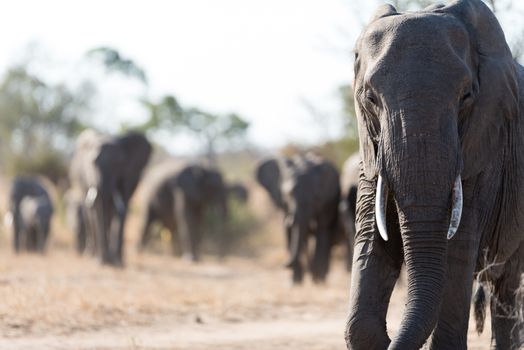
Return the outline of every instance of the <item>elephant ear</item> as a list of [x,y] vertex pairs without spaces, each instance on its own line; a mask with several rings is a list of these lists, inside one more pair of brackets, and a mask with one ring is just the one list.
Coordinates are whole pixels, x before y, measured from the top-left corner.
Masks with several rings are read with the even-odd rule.
[[458,1],[435,11],[450,14],[459,19],[465,26],[469,34],[472,51],[473,70],[477,72],[477,80],[474,84],[473,92],[474,100],[473,105],[467,114],[460,118],[459,131],[461,137],[464,162],[463,179],[476,175],[486,167],[497,153],[502,151],[506,137],[506,125],[519,114],[519,90],[515,63],[500,25],[491,10],[480,0],[469,1]]
[[373,179],[377,173],[377,148],[370,135],[365,115],[366,113],[360,104],[357,97],[360,81],[362,81],[363,68],[361,66],[361,61],[357,53],[354,66],[355,70],[355,79],[353,88],[354,92],[355,108],[357,116],[357,122],[359,137],[359,151],[362,162],[362,167],[364,175],[367,179]]
[[398,13],[394,6],[390,4],[386,4],[379,6],[372,16],[371,21],[371,23],[381,18],[387,17],[389,16],[398,14]]
[[269,194],[274,203],[279,207],[282,207],[283,203],[282,202],[281,192],[280,188],[282,180],[282,175],[280,163],[278,159],[274,158],[270,158],[263,161],[257,166],[256,173],[256,178],[258,182]]
[[[358,101],[357,95],[363,80],[363,76],[365,69],[357,52],[355,56],[354,71],[355,79],[353,89],[355,94],[354,98],[356,102],[356,109],[358,122],[359,138],[360,145],[359,149],[363,164],[363,170],[366,178],[371,179],[375,177],[377,173],[377,148],[372,139],[369,133],[364,111],[361,107]],[[386,4],[377,8],[371,18],[370,24],[371,23],[386,17],[397,15],[399,14],[394,6]],[[361,39],[359,39],[358,47]]]
[[125,200],[129,200],[136,188],[140,179],[143,170],[148,162],[152,149],[151,145],[143,134],[136,132],[129,132],[115,139],[122,152],[123,161],[121,169],[121,190]]

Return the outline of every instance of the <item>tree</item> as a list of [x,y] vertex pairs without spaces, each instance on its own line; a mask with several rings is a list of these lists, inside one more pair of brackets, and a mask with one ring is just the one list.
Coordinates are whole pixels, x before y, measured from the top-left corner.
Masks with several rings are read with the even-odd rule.
[[249,123],[236,113],[230,113],[222,115],[210,113],[194,107],[186,108],[182,107],[174,96],[166,95],[157,103],[149,101],[144,101],[144,105],[149,109],[149,118],[144,124],[140,125],[135,128],[143,131],[163,129],[175,132],[182,130],[189,131],[205,145],[205,152],[207,157],[211,163],[215,163],[216,159],[216,150],[217,146],[230,145],[235,142],[243,139],[249,127]]
[[117,72],[129,77],[135,78],[147,85],[148,81],[145,71],[131,59],[123,57],[119,51],[110,47],[98,47],[87,52],[87,57],[101,60],[103,65],[110,73]]
[[13,175],[20,173],[41,173],[56,181],[66,173],[64,159],[65,155],[72,147],[73,138],[84,126],[80,118],[89,108],[89,103],[93,89],[88,84],[82,85],[79,91],[74,91],[63,84],[49,84],[29,71],[28,65],[18,65],[10,67],[0,82],[0,163],[2,168]]
[[[162,129],[177,132],[183,130],[188,131],[204,143],[207,157],[214,163],[217,146],[233,143],[243,139],[250,124],[237,114],[233,113],[222,115],[214,114],[195,107],[186,108],[182,107],[174,96],[167,95],[155,102],[144,96],[141,101],[148,111],[148,118],[146,122],[139,125],[123,125],[127,129],[140,130],[144,132]],[[87,53],[87,57],[101,59],[103,66],[110,72],[117,72],[129,77],[138,79],[147,86],[147,76],[144,70],[131,59],[123,57],[116,49],[108,47],[102,47],[91,50]]]

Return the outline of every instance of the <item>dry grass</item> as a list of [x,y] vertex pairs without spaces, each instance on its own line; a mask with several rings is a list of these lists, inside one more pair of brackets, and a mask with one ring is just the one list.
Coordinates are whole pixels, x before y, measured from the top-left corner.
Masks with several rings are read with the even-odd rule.
[[[343,258],[336,261],[326,286],[316,286],[308,282],[300,288],[291,288],[289,272],[282,267],[285,257],[279,216],[272,211],[263,194],[255,190],[250,205],[257,208],[256,212],[259,219],[266,223],[257,234],[253,234],[249,244],[258,247],[259,254],[252,258],[231,257],[223,261],[207,256],[202,264],[194,265],[168,255],[136,254],[135,249],[137,220],[136,215],[129,220],[128,227],[126,269],[118,269],[103,267],[90,257],[77,257],[72,248],[72,237],[62,223],[57,219],[48,253],[44,256],[14,255],[9,247],[10,235],[4,231],[0,239],[0,349],[7,349],[241,349],[279,349],[302,348],[323,350],[343,348],[343,332],[349,282],[349,276],[343,269]],[[400,286],[393,298],[388,325],[393,333],[397,329],[404,302],[405,286]],[[470,331],[470,349],[489,349],[488,331],[480,338]]]

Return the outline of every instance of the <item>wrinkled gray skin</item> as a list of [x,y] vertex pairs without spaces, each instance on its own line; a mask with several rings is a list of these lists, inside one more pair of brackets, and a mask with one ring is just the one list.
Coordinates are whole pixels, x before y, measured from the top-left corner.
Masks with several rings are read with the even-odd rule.
[[10,210],[13,216],[14,244],[15,251],[18,252],[24,249],[30,251],[43,252],[49,235],[51,220],[53,213],[53,204],[45,188],[37,178],[33,177],[17,177],[12,186],[10,196]]
[[[435,6],[422,12],[399,14],[390,4],[379,8],[357,42],[354,87],[358,118],[362,163],[357,204],[357,231],[353,263],[349,314],[346,333],[347,349],[420,349],[427,340],[428,349],[466,349],[472,282],[475,273],[491,263],[483,277],[494,288],[491,303],[492,327],[492,349],[518,349],[523,345],[519,334],[524,326],[514,317],[508,317],[506,310],[517,311],[515,294],[524,266],[524,105],[524,69],[514,61],[496,17],[480,0],[453,1],[447,6]],[[408,297],[399,332],[390,342],[385,319],[392,291],[403,261],[406,265],[408,280]],[[447,239],[453,186],[457,175],[461,175],[464,204],[459,228],[452,240]],[[379,236],[375,218],[376,183],[379,174],[387,185],[386,225],[389,237],[387,243]]]
[[298,156],[291,159],[287,158],[270,158],[259,163],[256,170],[256,179],[267,191],[276,207],[283,211],[285,216],[284,223],[289,253],[290,257],[287,266],[293,270],[292,278],[294,283],[302,283],[304,272],[303,261],[307,253],[307,243],[310,237],[315,237],[315,247],[312,259],[309,263],[309,269],[315,282],[322,282],[326,278],[329,268],[331,249],[336,242],[340,233],[338,222],[338,209],[340,195],[339,174],[335,167],[330,163],[312,155],[302,157]]
[[359,153],[357,152],[346,160],[343,164],[340,179],[341,194],[339,208],[339,215],[346,237],[348,246],[347,263],[348,270],[351,270],[353,252],[354,238],[356,230],[355,227],[356,200],[359,180],[360,164],[361,159]]
[[[228,217],[227,192],[222,176],[217,170],[200,165],[194,164],[180,167],[167,164],[161,164],[150,171],[144,185],[144,210],[142,216],[141,238],[138,249],[143,249],[152,236],[152,224],[157,221],[171,232],[173,244],[180,242],[183,250],[183,254],[186,259],[196,262],[200,257],[199,250],[206,210],[215,210],[218,215],[218,224],[213,229],[218,236],[225,230]],[[176,253],[175,246],[173,252]]]
[[79,191],[81,200],[77,212],[78,218],[77,223],[85,223],[77,225],[77,248],[81,252],[87,247],[100,258],[102,263],[120,266],[123,265],[124,224],[128,209],[129,201],[135,190],[151,153],[151,146],[145,137],[139,133],[131,132],[115,137],[100,134],[92,130],[86,130],[79,136],[70,169],[70,179],[73,187]]

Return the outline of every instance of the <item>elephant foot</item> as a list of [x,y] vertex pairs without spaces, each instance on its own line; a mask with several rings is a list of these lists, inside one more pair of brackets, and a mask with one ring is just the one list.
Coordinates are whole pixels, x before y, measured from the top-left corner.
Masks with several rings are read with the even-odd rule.
[[298,285],[302,284],[304,275],[303,270],[300,266],[295,266],[293,269],[292,279],[293,285]]
[[296,266],[298,262],[294,259],[290,258],[284,265],[285,268],[294,268],[295,264]]
[[315,284],[320,285],[325,284],[326,282],[326,277],[324,276],[313,276],[312,279]]

